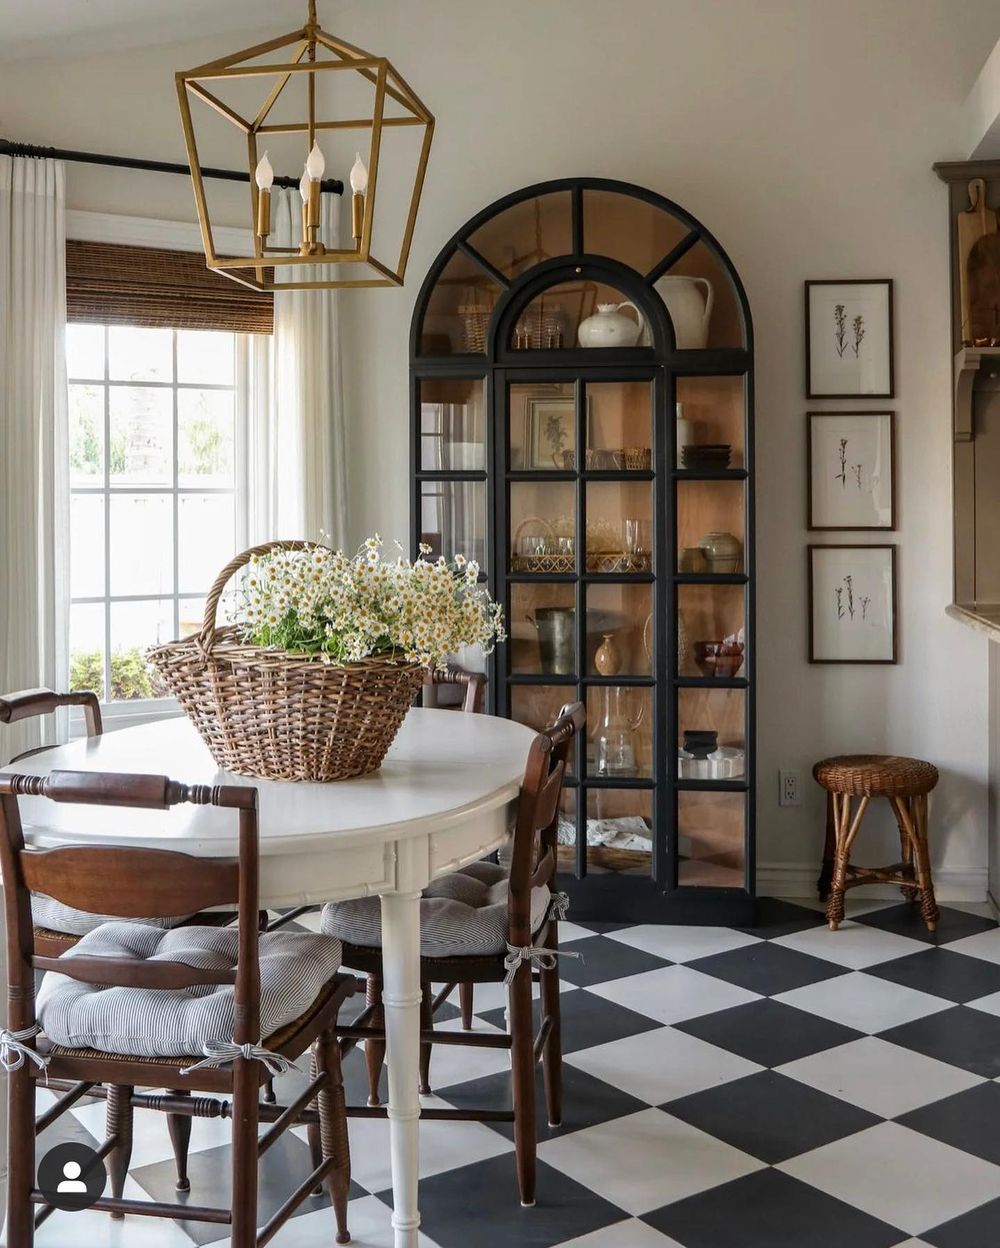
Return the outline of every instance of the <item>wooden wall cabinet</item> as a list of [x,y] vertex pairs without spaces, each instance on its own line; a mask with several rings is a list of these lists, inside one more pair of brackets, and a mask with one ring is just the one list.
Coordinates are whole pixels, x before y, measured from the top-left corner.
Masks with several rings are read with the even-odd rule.
[[[582,699],[589,715],[563,802],[560,864],[576,917],[627,921],[750,922],[754,911],[753,361],[751,321],[744,291],[729,260],[709,232],[678,206],[646,189],[598,179],[570,179],[527,188],[484,209],[449,241],[432,266],[417,299],[411,332],[412,474],[411,533],[435,552],[473,556],[505,608],[510,638],[490,660],[489,710],[541,728],[567,701]],[[744,647],[742,666],[721,676],[706,674],[697,646],[736,637]],[[679,403],[696,445],[728,444],[729,463],[686,463],[678,448]],[[685,733],[714,733],[717,747],[704,765],[684,752]],[[712,535],[713,566],[680,554]],[[612,316],[627,342],[597,347],[609,325]],[[724,559],[735,537],[739,554]]]

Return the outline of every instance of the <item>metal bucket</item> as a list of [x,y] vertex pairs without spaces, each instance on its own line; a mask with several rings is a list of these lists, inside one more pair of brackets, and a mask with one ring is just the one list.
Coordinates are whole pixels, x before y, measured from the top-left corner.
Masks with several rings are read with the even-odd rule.
[[533,618],[529,617],[537,630],[541,668],[544,673],[558,675],[572,675],[575,670],[575,608],[537,608]]

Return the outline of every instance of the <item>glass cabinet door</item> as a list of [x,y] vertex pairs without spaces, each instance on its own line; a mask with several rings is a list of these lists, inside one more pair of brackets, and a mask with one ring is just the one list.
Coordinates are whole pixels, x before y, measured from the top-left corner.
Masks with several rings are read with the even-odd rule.
[[418,381],[419,418],[418,459],[417,540],[430,547],[430,556],[451,559],[457,554],[478,562],[485,572],[488,558],[487,523],[487,487],[486,386],[483,378],[444,378],[423,378]]

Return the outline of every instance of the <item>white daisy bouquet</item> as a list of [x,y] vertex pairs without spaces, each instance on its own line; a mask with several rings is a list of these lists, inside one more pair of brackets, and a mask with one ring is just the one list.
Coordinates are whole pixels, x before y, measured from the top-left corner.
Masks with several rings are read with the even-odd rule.
[[370,537],[353,557],[321,546],[298,550],[277,550],[251,557],[238,597],[236,624],[243,641],[288,652],[314,655],[337,666],[379,655],[434,668],[463,646],[478,644],[488,654],[505,637],[502,608],[479,581],[479,565],[459,554],[450,562],[443,558],[429,560],[430,547],[422,545],[417,560],[383,559],[381,537]]

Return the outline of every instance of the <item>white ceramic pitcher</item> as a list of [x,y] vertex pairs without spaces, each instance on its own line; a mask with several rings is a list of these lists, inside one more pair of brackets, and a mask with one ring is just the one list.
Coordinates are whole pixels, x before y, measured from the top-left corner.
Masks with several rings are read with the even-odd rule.
[[[666,275],[655,281],[654,287],[666,306],[673,323],[677,349],[702,349],[707,346],[710,322],[714,299],[714,290],[710,281],[702,277],[674,276]],[[705,288],[704,298],[698,288],[699,284]]]
[[[644,319],[638,308],[628,300],[617,304],[611,303],[598,304],[596,313],[582,321],[578,330],[578,340],[580,345],[587,348],[604,347],[630,347],[635,345],[644,327]],[[631,308],[635,314],[635,319],[621,312],[625,308]]]

